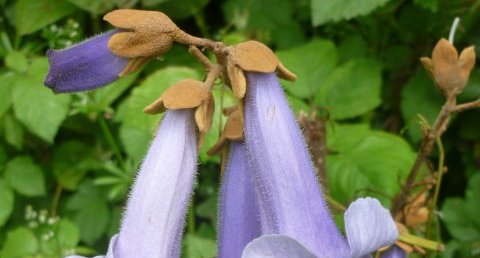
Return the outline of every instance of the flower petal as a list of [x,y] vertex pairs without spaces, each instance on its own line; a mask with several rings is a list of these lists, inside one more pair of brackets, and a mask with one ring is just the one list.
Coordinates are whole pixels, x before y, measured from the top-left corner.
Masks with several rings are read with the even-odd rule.
[[118,238],[113,249],[113,257],[180,257],[180,245],[187,205],[191,195],[196,172],[197,155],[196,134],[193,119],[193,111],[189,109],[167,111],[135,181],[122,222]]
[[97,36],[66,49],[60,50],[50,50],[46,52],[50,63],[50,68],[45,80],[45,85],[57,93],[66,92],[75,92],[88,90],[100,87],[110,83],[119,78],[119,74],[125,69],[128,63],[128,59],[115,56],[108,47],[108,41],[118,30],[113,30]]
[[248,85],[245,108],[245,138],[248,157],[253,169],[260,207],[263,231],[264,234],[279,234],[288,236],[293,238],[301,243],[315,254],[324,257],[346,257],[350,254],[347,243],[336,227],[324,200],[316,174],[299,127],[287,103],[282,89],[275,74],[247,73]]
[[252,174],[247,164],[244,144],[239,142],[232,142],[227,166],[224,174],[222,178],[219,219],[219,234],[218,247],[219,245],[218,257],[222,257],[231,258],[240,257],[245,246],[254,239],[260,236],[261,232],[258,207],[255,198]]
[[367,197],[359,199],[351,204],[345,213],[345,225],[347,237],[349,244],[352,258],[361,257],[374,251],[381,247],[387,246],[392,244],[398,239],[398,230],[388,210],[381,206],[381,205],[377,199]]
[[304,246],[300,243],[294,239],[290,237],[282,235],[266,235],[252,241],[252,242],[248,244],[243,252],[242,258],[263,258],[267,257],[282,258],[315,258],[317,257]]
[[407,257],[407,253],[402,249],[395,245],[393,245],[386,251],[381,255],[381,258],[405,258]]

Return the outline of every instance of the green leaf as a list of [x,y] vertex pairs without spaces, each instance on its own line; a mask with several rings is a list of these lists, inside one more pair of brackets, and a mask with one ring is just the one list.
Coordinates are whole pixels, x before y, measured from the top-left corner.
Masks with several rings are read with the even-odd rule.
[[438,0],[414,0],[414,3],[422,7],[423,8],[430,10],[435,13],[436,12],[437,12],[439,4]]
[[6,167],[5,175],[10,184],[19,194],[30,197],[37,196],[41,196],[45,194],[45,180],[44,175],[41,168],[36,164],[33,161],[30,156],[21,156],[17,157],[9,162]]
[[99,88],[92,92],[93,96],[92,96],[95,108],[95,111],[99,112],[103,111],[109,107],[118,97],[124,93],[135,80],[139,74],[138,72],[123,78],[122,78],[110,84],[106,87]]
[[39,249],[39,244],[33,232],[29,229],[25,227],[20,227],[8,232],[6,238],[3,248],[2,253],[2,258],[16,258],[23,257],[31,255],[35,255]]
[[[376,196],[386,206],[390,206],[390,200],[387,196],[394,196],[399,190],[401,180],[405,179],[412,164],[416,156],[406,141],[395,135],[381,131],[370,130],[366,125],[337,125],[332,128],[328,128],[327,135],[327,146],[331,153],[326,159],[328,175],[328,182],[331,187],[331,193],[334,199],[346,204],[360,196]],[[375,193],[383,193],[379,195]]]
[[4,116],[3,120],[4,126],[4,134],[6,142],[12,146],[19,150],[23,148],[24,131],[23,127],[15,117],[9,113],[8,114]]
[[26,57],[23,53],[17,51],[13,51],[8,53],[5,59],[5,63],[6,67],[13,71],[20,73],[21,73],[25,72],[28,68],[28,61]]
[[78,184],[88,170],[95,167],[95,160],[93,156],[91,147],[78,141],[69,141],[63,143],[55,149],[53,156],[53,172],[59,183],[68,190],[75,190]]
[[2,82],[0,85],[0,118],[7,112],[11,105],[12,99],[12,92],[14,85],[15,79],[17,78],[14,74],[10,72],[11,73],[4,73],[0,74],[0,81]]
[[202,238],[192,234],[187,234],[185,239],[186,251],[186,256],[190,258],[211,258],[216,257],[217,251],[217,246],[214,240],[205,238]]
[[61,248],[64,249],[70,249],[76,247],[79,241],[79,228],[73,223],[70,220],[66,219],[61,219],[58,225],[58,229],[56,237],[58,241]]
[[113,9],[114,5],[114,1],[108,1],[88,0],[68,0],[68,3],[69,2],[80,8],[93,14],[96,15],[102,14],[109,10]]
[[385,4],[390,0],[364,0],[360,1],[342,0],[311,0],[312,12],[311,11],[312,19],[312,25],[317,26],[329,22],[335,22],[346,19],[347,20],[362,15],[366,15]]
[[321,39],[315,39],[306,44],[287,50],[277,52],[277,54],[283,64],[289,69],[297,75],[298,78],[295,82],[281,81],[287,91],[293,95],[300,98],[309,98],[313,97],[315,93],[327,77],[333,70],[337,63],[337,53],[333,42]]
[[453,198],[448,198],[444,203],[442,207],[443,220],[450,234],[455,238],[463,242],[472,243],[480,241],[480,218],[478,215],[480,212],[480,207],[478,204],[478,200],[480,200],[480,172],[470,178],[465,198],[463,199],[455,197]]
[[9,218],[13,210],[14,200],[14,194],[12,190],[5,180],[1,179],[0,180],[0,227],[4,225]]
[[71,98],[70,95],[54,95],[51,90],[43,86],[44,77],[47,73],[48,69],[48,63],[46,58],[39,58],[34,61],[31,66],[28,75],[17,79],[13,91],[13,105],[16,116],[30,131],[49,143],[52,143],[60,125],[67,115]]
[[413,76],[405,86],[402,92],[401,107],[403,117],[406,122],[409,135],[414,142],[420,141],[421,137],[421,133],[418,116],[419,114],[423,117],[432,125],[441,108],[442,104],[444,103],[444,99],[440,92],[435,88],[434,84],[430,78],[428,78],[425,72],[423,71]]
[[333,118],[338,119],[342,119],[351,118],[368,112],[376,108],[381,102],[381,86],[382,82],[381,75],[381,68],[379,64],[373,60],[363,59],[351,61],[337,68],[327,77],[317,93],[315,95],[315,103],[328,109]]
[[[188,0],[178,0],[160,1],[156,0],[157,3],[162,2],[158,8],[163,12],[167,14],[173,19],[177,20],[180,19],[184,19],[197,14],[201,14],[204,7],[208,4],[210,0],[198,0],[194,1]],[[152,1],[150,0],[150,2],[154,2]]]
[[67,203],[67,209],[74,211],[73,221],[80,230],[80,239],[88,244],[92,245],[102,237],[106,231],[109,221],[110,211],[104,196],[100,191],[98,187],[95,187],[89,180],[80,186],[75,194]]
[[122,123],[120,131],[120,137],[127,153],[136,161],[140,161],[144,154],[152,138],[154,130],[158,125],[161,115],[148,115],[143,113],[143,109],[148,105],[160,97],[164,90],[181,80],[188,78],[198,79],[200,76],[196,71],[188,68],[172,67],[159,70],[147,77],[139,86],[134,89],[129,97],[122,105],[123,112]]
[[291,47],[303,42],[305,37],[301,25],[296,19],[293,6],[292,1],[288,0],[268,0],[256,1],[230,0],[223,5],[224,15],[225,19],[232,22],[238,30],[248,34],[253,34],[257,40],[266,43],[271,43],[280,48],[286,48]]
[[16,6],[16,21],[17,33],[20,35],[28,34],[36,31],[47,25],[60,19],[75,11],[75,7],[67,2],[66,0],[18,0]]

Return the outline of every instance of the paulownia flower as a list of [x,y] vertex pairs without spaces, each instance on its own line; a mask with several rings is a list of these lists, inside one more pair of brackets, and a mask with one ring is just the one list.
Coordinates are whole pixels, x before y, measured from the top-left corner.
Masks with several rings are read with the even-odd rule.
[[392,244],[398,238],[398,231],[388,211],[375,199],[370,198],[360,199],[352,203],[345,214],[346,240],[336,227],[323,198],[309,154],[293,114],[289,107],[275,74],[271,73],[247,73],[248,87],[245,104],[245,139],[249,164],[253,174],[260,214],[263,236],[251,242],[244,250],[243,257],[363,257],[381,247]]
[[381,255],[381,258],[405,258],[407,257],[407,253],[402,249],[399,247],[395,245],[393,245]]
[[253,179],[251,176],[251,172],[247,163],[245,147],[243,142],[231,142],[229,155],[226,168],[222,178],[221,189],[219,219],[218,258],[231,258],[240,257],[245,246],[254,239],[260,236],[261,232],[261,228],[257,202],[255,196]]
[[89,90],[103,86],[116,80],[120,77],[128,75],[136,71],[151,58],[163,54],[169,50],[175,40],[181,40],[185,37],[185,33],[179,29],[166,15],[160,12],[125,9],[112,11],[103,18],[118,29],[104,33],[66,49],[62,50],[48,50],[47,55],[51,66],[45,81],[45,85],[57,93],[82,91]]
[[190,109],[171,110],[167,112],[155,137],[135,181],[122,222],[119,233],[112,238],[106,258],[122,258],[143,257],[147,258],[168,257],[180,257],[180,245],[182,236],[187,205],[191,195],[196,171],[197,156],[196,129],[191,108]]

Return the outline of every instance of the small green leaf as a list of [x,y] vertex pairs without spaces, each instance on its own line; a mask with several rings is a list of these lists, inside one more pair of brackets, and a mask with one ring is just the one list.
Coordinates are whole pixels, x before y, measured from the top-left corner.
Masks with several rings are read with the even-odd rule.
[[56,236],[60,246],[63,249],[68,249],[73,248],[78,244],[79,240],[79,228],[73,223],[67,219],[62,219],[59,221],[57,234]]
[[8,184],[2,179],[0,179],[0,227],[4,225],[9,218],[13,210],[14,200],[14,194],[12,190]]
[[331,154],[327,156],[326,160],[328,175],[328,182],[331,187],[331,193],[334,199],[346,204],[360,196],[375,196],[386,206],[390,206],[390,199],[385,196],[394,196],[399,190],[401,180],[405,178],[415,158],[415,154],[406,141],[395,135],[381,131],[370,130],[366,125],[337,125],[332,128],[328,128],[327,137],[327,144]]
[[78,141],[69,141],[63,143],[55,149],[53,156],[53,172],[59,183],[68,190],[75,190],[78,184],[88,170],[95,167],[95,160],[94,160],[91,147]]
[[439,2],[438,0],[414,0],[414,3],[422,7],[423,8],[427,9],[435,13],[438,10]]
[[48,69],[48,63],[46,58],[40,58],[35,60],[32,64],[28,75],[17,79],[13,91],[13,105],[16,116],[30,131],[49,143],[52,143],[60,125],[67,115],[71,98],[71,95],[54,95],[51,90],[43,86],[43,81]]
[[172,67],[159,70],[147,77],[139,86],[135,88],[127,99],[122,105],[120,112],[124,112],[122,119],[122,125],[120,131],[120,137],[127,153],[136,161],[140,161],[144,154],[152,138],[154,130],[158,125],[161,115],[147,115],[143,113],[143,109],[148,105],[160,97],[164,90],[181,80],[188,78],[198,79],[200,76],[196,71],[188,68]]
[[9,162],[6,167],[5,175],[10,184],[19,194],[30,197],[37,196],[41,196],[45,194],[45,180],[44,175],[41,168],[36,164],[33,161],[30,156],[22,156],[14,159]]
[[26,57],[23,53],[17,51],[13,51],[8,53],[5,59],[5,63],[6,67],[13,71],[20,73],[24,73],[28,68],[28,61]]
[[[210,0],[198,0],[194,1],[188,0],[179,0],[159,1],[157,0],[156,3],[160,3],[160,6],[158,8],[171,17],[176,20],[180,19],[184,19],[197,14],[202,13],[203,8],[208,4]],[[150,0],[150,2],[154,2],[152,1]]]
[[4,134],[6,142],[12,146],[19,150],[22,149],[23,145],[24,134],[24,130],[22,126],[19,122],[12,114],[8,113],[8,114],[4,116],[3,120],[4,126]]
[[418,115],[420,115],[426,119],[432,125],[441,108],[442,104],[444,103],[444,99],[440,92],[436,89],[432,80],[428,77],[424,71],[422,71],[413,76],[405,86],[402,92],[401,101],[401,109],[403,117],[406,122],[409,135],[414,142],[420,141],[421,137],[421,128],[419,122]]
[[361,115],[374,109],[381,103],[381,67],[377,62],[366,59],[360,59],[351,61],[337,68],[326,79],[315,96],[315,102],[319,105],[324,107],[329,110],[333,118],[338,119],[343,119],[350,118]]
[[73,221],[80,230],[80,239],[85,242],[91,245],[98,241],[106,231],[109,221],[110,211],[104,196],[100,191],[98,187],[95,187],[89,180],[80,186],[75,194],[67,203],[67,209],[74,211]]
[[334,43],[328,40],[316,39],[304,45],[282,51],[277,52],[277,54],[283,64],[289,69],[297,75],[298,78],[295,82],[281,81],[287,91],[293,95],[300,98],[312,98],[320,86],[335,67],[337,63],[337,54]]
[[122,78],[110,84],[106,87],[99,88],[92,92],[92,96],[95,108],[95,111],[99,112],[103,111],[111,105],[120,95],[124,93],[135,80],[139,74],[138,72],[123,78]]
[[43,27],[60,19],[75,11],[75,7],[67,2],[66,0],[18,0],[16,6],[16,25],[19,35],[25,35],[36,31]]
[[7,73],[4,73],[0,74],[0,81],[2,82],[0,85],[0,118],[7,112],[11,105],[12,99],[12,92],[14,85],[15,79],[17,78],[16,75],[11,72]]
[[38,241],[35,236],[34,233],[27,228],[23,227],[20,227],[8,232],[6,238],[3,248],[2,253],[2,258],[14,258],[25,257],[31,255],[35,255],[39,249],[39,245]]
[[217,251],[217,246],[214,240],[212,239],[202,238],[192,234],[187,234],[185,239],[186,251],[186,256],[190,258],[211,258],[216,257]]
[[346,19],[347,20],[361,15],[365,15],[386,4],[390,0],[364,0],[360,1],[342,0],[311,0],[312,12],[311,11],[312,19],[312,25],[317,26],[331,21],[335,22]]

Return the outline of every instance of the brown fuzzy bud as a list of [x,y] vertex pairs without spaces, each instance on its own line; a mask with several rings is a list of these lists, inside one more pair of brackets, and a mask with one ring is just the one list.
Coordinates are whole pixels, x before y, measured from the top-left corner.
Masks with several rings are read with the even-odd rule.
[[171,20],[168,16],[160,12],[128,9],[119,9],[106,14],[103,19],[112,25],[119,28],[121,31],[113,35],[109,41],[109,47],[113,53],[119,56],[128,58],[149,57],[158,56],[168,51],[174,42],[173,36],[179,29]]
[[475,64],[475,52],[473,46],[467,48],[462,51],[459,57],[458,53],[454,46],[444,39],[440,39],[436,45],[432,53],[432,58],[424,57],[420,59],[425,68],[433,78],[437,85],[443,92],[445,96],[456,96],[463,90],[468,80],[469,75]]

